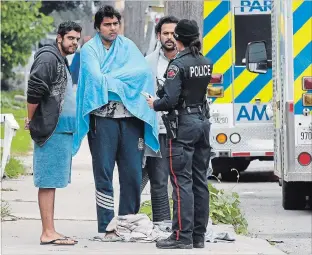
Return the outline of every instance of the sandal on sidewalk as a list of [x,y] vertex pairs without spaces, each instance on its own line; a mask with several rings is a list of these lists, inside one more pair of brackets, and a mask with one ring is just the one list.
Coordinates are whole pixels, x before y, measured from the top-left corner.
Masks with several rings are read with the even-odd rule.
[[[77,244],[77,241],[73,240],[68,239],[70,238],[63,237],[65,238],[60,238],[45,242],[42,242],[41,240],[40,245],[73,245]],[[68,241],[73,241],[73,243],[69,243]],[[63,242],[64,241],[66,242]]]

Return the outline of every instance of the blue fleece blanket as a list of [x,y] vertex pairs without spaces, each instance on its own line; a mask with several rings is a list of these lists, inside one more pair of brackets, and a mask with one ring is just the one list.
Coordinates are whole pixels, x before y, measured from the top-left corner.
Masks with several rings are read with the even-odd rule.
[[77,131],[74,135],[73,152],[73,156],[77,153],[80,147],[82,140],[89,130],[89,114],[94,110],[108,103],[109,100],[118,101],[122,102],[129,111],[135,116],[145,122],[145,132],[144,136],[145,144],[155,151],[159,150],[157,117],[155,112],[149,108],[145,99],[140,93],[144,91],[152,95],[154,94],[154,88],[152,71],[142,54],[133,42],[127,38],[119,35],[108,50],[105,49],[98,34],[85,44],[81,50],[81,62],[77,92]]

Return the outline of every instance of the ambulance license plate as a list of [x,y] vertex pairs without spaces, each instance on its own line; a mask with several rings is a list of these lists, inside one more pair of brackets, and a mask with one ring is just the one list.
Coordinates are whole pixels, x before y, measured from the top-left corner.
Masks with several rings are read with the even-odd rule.
[[311,144],[312,144],[312,131],[308,128],[302,128],[298,129],[298,136],[297,134],[298,144],[302,145]]

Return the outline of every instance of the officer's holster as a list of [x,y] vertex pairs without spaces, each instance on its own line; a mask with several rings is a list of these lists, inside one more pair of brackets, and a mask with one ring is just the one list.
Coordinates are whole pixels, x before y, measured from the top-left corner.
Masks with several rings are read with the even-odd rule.
[[168,114],[164,114],[161,116],[167,132],[167,138],[170,139],[174,139],[177,137],[178,121],[178,114],[176,110]]

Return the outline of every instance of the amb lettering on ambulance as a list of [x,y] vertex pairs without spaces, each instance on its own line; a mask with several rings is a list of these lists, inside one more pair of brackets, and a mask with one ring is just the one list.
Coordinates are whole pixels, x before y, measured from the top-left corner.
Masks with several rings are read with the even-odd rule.
[[[271,15],[272,1],[266,0],[211,0],[204,3],[203,38],[203,54],[214,62],[213,75],[221,74],[222,79],[213,79],[208,87],[208,96],[210,103],[212,127],[211,131],[212,137],[211,142],[216,155],[212,162],[212,167],[215,175],[221,172],[223,179],[236,177],[236,173],[230,170],[234,168],[241,172],[246,170],[252,160],[273,160],[274,149],[273,144],[273,123],[266,113],[266,106],[272,99],[273,90],[272,71],[262,75],[248,72],[245,67],[245,54],[248,43],[252,41],[265,40],[271,46]],[[271,50],[268,57],[271,58]]]
[[243,120],[250,121],[254,121],[258,120],[261,121],[265,119],[265,120],[269,121],[269,118],[267,114],[266,113],[266,107],[264,106],[261,107],[261,110],[258,109],[260,108],[256,105],[253,105],[251,111],[244,105],[241,107],[236,120],[239,121]]

